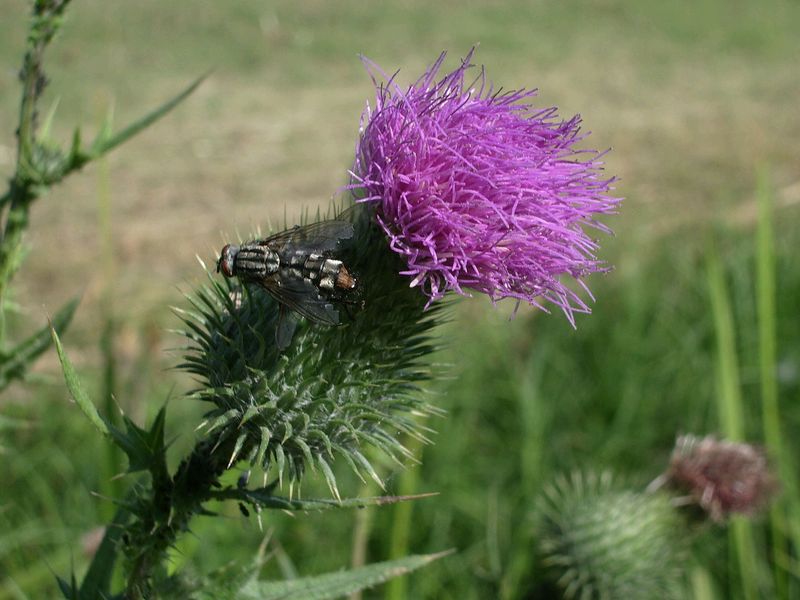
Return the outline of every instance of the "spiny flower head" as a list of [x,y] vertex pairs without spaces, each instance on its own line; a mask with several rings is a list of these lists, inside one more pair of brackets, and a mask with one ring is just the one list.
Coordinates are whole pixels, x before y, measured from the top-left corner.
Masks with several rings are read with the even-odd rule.
[[393,251],[404,257],[412,286],[420,286],[432,302],[451,290],[468,296],[467,288],[488,294],[495,301],[509,296],[545,309],[544,300],[559,306],[573,323],[573,312],[590,312],[586,304],[562,279],[574,278],[586,290],[582,277],[605,268],[595,255],[598,245],[584,230],[585,225],[608,233],[608,229],[596,220],[597,215],[615,212],[619,199],[610,195],[614,178],[601,175],[601,152],[576,148],[587,135],[580,132],[580,116],[560,119],[556,108],[534,108],[531,102],[536,90],[496,91],[486,81],[483,71],[468,83],[466,78],[473,49],[457,69],[437,80],[445,53],[412,85],[405,90],[370,61],[365,61],[377,88],[375,106],[365,109],[350,186],[359,201],[372,204]]
[[685,492],[716,521],[722,521],[732,513],[752,514],[767,505],[777,490],[777,482],[769,466],[767,458],[762,449],[749,444],[716,439],[714,436],[699,437],[686,435],[678,437],[667,474],[667,479],[675,487]]
[[679,517],[664,494],[644,494],[624,488],[607,472],[601,474],[576,472],[568,476],[562,475],[546,487],[538,503],[539,527],[536,537],[544,564],[556,578],[566,598],[583,598],[665,599],[686,597],[681,582],[683,577],[682,568],[685,552],[679,532]]
[[290,495],[309,470],[321,472],[335,497],[339,494],[333,468],[336,459],[343,459],[360,478],[370,477],[384,486],[364,447],[371,446],[401,464],[414,456],[406,446],[408,438],[426,442],[429,430],[419,417],[439,413],[419,394],[419,384],[435,374],[427,357],[434,349],[430,331],[439,322],[443,303],[423,312],[425,298],[406,286],[398,265],[399,258],[387,249],[387,240],[364,205],[339,213],[338,218],[352,221],[355,234],[338,248],[341,259],[370,284],[363,287],[360,305],[342,311],[342,325],[329,327],[305,321],[294,322],[288,347],[277,348],[276,335],[290,317],[280,303],[259,285],[245,285],[226,277],[221,281],[209,273],[209,283],[187,296],[192,310],[179,311],[185,325],[182,332],[189,342],[182,367],[199,378],[200,386],[192,396],[211,405],[203,427],[215,456],[226,470],[242,460],[289,483]]

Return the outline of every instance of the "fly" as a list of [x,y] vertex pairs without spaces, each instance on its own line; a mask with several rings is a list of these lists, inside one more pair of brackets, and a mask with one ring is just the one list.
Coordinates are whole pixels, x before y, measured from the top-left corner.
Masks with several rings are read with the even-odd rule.
[[[313,322],[328,325],[338,325],[340,321],[337,305],[351,303],[357,292],[357,279],[336,254],[339,242],[354,237],[353,223],[340,220],[329,220],[290,229],[259,240],[248,241],[240,245],[229,244],[223,247],[216,269],[226,277],[238,277],[242,282],[259,284],[285,309],[293,311]],[[281,317],[276,333],[279,350],[285,348],[291,339],[293,324]]]

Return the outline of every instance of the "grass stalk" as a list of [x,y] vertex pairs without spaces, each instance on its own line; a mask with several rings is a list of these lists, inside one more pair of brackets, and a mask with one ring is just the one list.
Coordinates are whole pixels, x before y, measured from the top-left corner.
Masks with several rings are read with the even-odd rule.
[[[757,188],[758,222],[756,238],[756,293],[759,341],[759,369],[760,373],[762,422],[765,444],[770,456],[779,461],[779,472],[785,472],[778,392],[776,373],[777,360],[775,258],[772,216],[772,197],[767,173],[763,170],[759,175]],[[773,568],[777,598],[787,598],[787,572],[780,566],[786,563],[785,556],[788,552],[786,534],[785,507],[783,503],[775,503],[770,512],[770,524],[772,540]]]
[[[393,507],[393,513],[389,543],[389,560],[409,555],[409,540],[412,527],[413,502],[400,502]],[[403,472],[400,478],[398,495],[410,495],[417,492],[419,479],[419,466],[412,466]],[[386,586],[385,596],[386,600],[403,600],[408,597],[407,588],[407,577],[401,576],[389,581]],[[421,462],[422,459],[423,444],[415,438],[409,438],[407,446]]]
[[[545,443],[548,438],[547,431],[552,425],[551,413],[547,404],[541,397],[540,388],[542,374],[548,356],[545,349],[529,354],[517,378],[517,400],[522,429],[521,443],[519,452],[520,474],[519,490],[522,514],[527,513],[529,499],[537,497],[544,478],[544,467],[547,450]],[[503,600],[517,597],[520,586],[523,580],[531,577],[531,571],[535,565],[535,545],[531,539],[531,534],[527,527],[516,528],[512,536],[512,548],[510,562],[502,576],[500,596]]]
[[[741,395],[740,380],[736,349],[736,335],[730,299],[720,259],[716,249],[712,248],[707,257],[707,279],[716,339],[717,353],[716,377],[717,383],[717,408],[723,435],[730,440],[743,440],[745,436],[743,400]],[[751,523],[743,519],[737,517],[731,521],[730,532],[732,571],[735,572],[737,565],[741,583],[741,595],[747,600],[754,600],[759,597],[756,573],[756,554]]]
[[[365,566],[368,562],[368,544],[370,533],[372,529],[374,512],[373,507],[367,507],[358,511],[355,515],[355,522],[352,537],[351,563],[350,568],[354,569]],[[361,487],[357,497],[367,497],[374,496],[380,493],[375,483],[369,478]],[[349,600],[362,600],[362,590],[353,593],[349,596]]]
[[714,588],[713,579],[707,569],[697,563],[692,569],[689,575],[689,581],[692,592],[692,598],[695,600],[715,600],[717,596]]
[[800,548],[800,497],[797,486],[797,480],[790,459],[791,453],[784,443],[782,430],[777,375],[777,308],[775,242],[773,220],[773,196],[767,171],[762,169],[759,174],[757,190],[758,222],[756,241],[756,264],[757,278],[756,293],[758,317],[759,349],[759,365],[761,389],[761,406],[765,444],[771,459],[776,461],[784,491],[782,501],[774,505],[770,514],[775,581],[778,598],[791,598],[799,590],[789,588],[791,556],[789,545],[789,539],[795,548]]

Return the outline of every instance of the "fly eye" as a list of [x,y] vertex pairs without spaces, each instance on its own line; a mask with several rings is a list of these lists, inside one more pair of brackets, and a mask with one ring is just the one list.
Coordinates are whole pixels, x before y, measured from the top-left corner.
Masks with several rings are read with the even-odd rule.
[[231,245],[225,245],[221,252],[220,257],[217,263],[217,272],[221,272],[225,277],[232,277],[233,253],[231,250]]

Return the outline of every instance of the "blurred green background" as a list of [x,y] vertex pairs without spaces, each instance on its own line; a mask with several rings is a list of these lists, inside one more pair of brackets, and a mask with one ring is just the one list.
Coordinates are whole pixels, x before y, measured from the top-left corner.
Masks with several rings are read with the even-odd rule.
[[[581,316],[574,331],[563,317],[521,309],[517,319],[477,298],[457,303],[451,324],[443,328],[442,381],[431,385],[431,401],[449,413],[432,424],[436,444],[417,450],[423,464],[404,470],[385,464],[391,492],[438,491],[441,495],[404,506],[332,515],[264,515],[276,554],[265,570],[270,577],[316,573],[403,554],[458,549],[458,553],[366,597],[417,598],[546,598],[535,550],[533,508],[542,486],[564,469],[611,468],[643,486],[663,469],[676,434],[720,432],[720,356],[736,366],[732,380],[750,441],[763,441],[761,411],[765,372],[776,380],[784,438],[783,464],[794,465],[800,431],[800,270],[796,258],[800,209],[800,3],[784,0],[623,1],[329,2],[76,0],[45,63],[51,82],[44,106],[60,98],[54,136],[66,141],[78,122],[90,138],[111,104],[120,127],[212,68],[210,77],[184,105],[141,136],[52,191],[33,208],[27,263],[15,279],[13,299],[23,307],[16,331],[31,331],[67,299],[82,293],[83,301],[65,342],[100,404],[119,406],[142,422],[170,396],[168,431],[175,437],[174,458],[191,446],[201,408],[180,397],[192,383],[169,367],[178,362],[170,305],[182,305],[181,293],[203,277],[194,255],[210,262],[226,238],[324,207],[347,178],[361,111],[374,90],[357,56],[363,53],[409,84],[445,49],[451,67],[474,45],[495,86],[540,88],[538,106],[557,105],[565,117],[581,112],[592,148],[613,148],[605,163],[625,200],[619,216],[606,220],[617,236],[602,238],[602,257],[617,268],[589,282],[597,299],[592,316]],[[114,495],[120,483],[108,482],[120,465],[69,401],[52,352],[37,364],[35,382],[10,388],[0,399],[0,599],[53,596],[53,573],[81,572],[93,529],[110,518],[112,504],[91,494]],[[253,554],[264,533],[233,506],[219,506],[224,519],[199,519],[173,559],[175,568],[209,569]],[[19,69],[29,9],[23,0],[0,0],[0,175],[8,177],[14,168]],[[697,578],[710,583],[711,597],[734,598],[740,593],[735,561],[728,562],[727,533],[721,528],[703,532],[697,544]],[[761,337],[769,328],[757,311],[767,293],[755,263],[774,244],[777,303],[766,312],[777,324],[777,354],[763,367]],[[774,568],[765,518],[757,521],[753,544],[763,593],[769,593]],[[711,304],[712,289],[730,302],[733,345],[716,342],[725,306]],[[798,555],[783,553],[779,569],[800,598]],[[757,238],[758,199],[773,206],[775,229]],[[790,485],[781,500],[790,533],[799,507]],[[378,493],[354,481],[339,487],[349,495]],[[310,482],[303,492],[324,494],[323,486]]]

